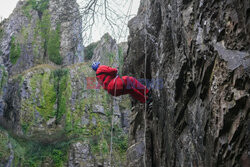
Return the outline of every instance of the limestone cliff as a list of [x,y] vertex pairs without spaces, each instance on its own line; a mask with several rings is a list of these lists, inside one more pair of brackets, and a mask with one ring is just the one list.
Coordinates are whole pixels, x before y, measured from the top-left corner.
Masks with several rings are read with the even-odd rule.
[[[128,45],[128,54],[124,60],[124,73],[140,78],[144,78],[162,80],[162,87],[152,86],[153,94],[153,103],[145,113],[143,104],[134,103],[135,109],[131,122],[128,155],[129,167],[148,166],[156,167],[163,166],[249,166],[249,126],[250,82],[249,78],[250,60],[250,0],[215,0],[211,1],[197,0],[142,0],[137,16],[129,22],[130,34]],[[144,145],[144,136],[146,141]]]
[[[130,101],[126,98],[121,101],[108,95],[106,91],[96,87],[95,74],[91,68],[91,63],[83,62],[84,51],[82,43],[82,24],[78,6],[75,0],[27,0],[18,2],[17,6],[9,18],[0,23],[0,98],[0,166],[40,166],[45,167],[58,166],[87,166],[91,167],[102,166],[110,166],[111,129],[113,134],[112,153],[112,166],[126,166],[126,159],[128,120]],[[105,46],[118,45],[110,36],[108,41],[99,41]],[[106,48],[105,52],[109,53],[113,52],[118,54],[118,46],[114,49]],[[107,54],[94,54],[102,59],[110,58]],[[124,51],[120,50],[121,60]],[[103,50],[100,45],[99,49]]]
[[78,6],[75,0],[71,1],[63,0],[64,1],[50,0],[27,0],[23,1],[19,1],[16,7],[10,17],[1,23],[1,44],[0,42],[1,57],[4,64],[11,74],[19,73],[36,65],[47,63],[59,65],[70,65],[78,62],[82,62],[83,58],[82,31],[82,24]]

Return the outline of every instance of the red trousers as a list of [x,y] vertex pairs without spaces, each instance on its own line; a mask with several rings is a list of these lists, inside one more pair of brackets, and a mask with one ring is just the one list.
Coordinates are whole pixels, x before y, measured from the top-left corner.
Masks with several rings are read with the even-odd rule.
[[[145,92],[146,94],[147,95],[149,90],[142,84],[139,81],[132,77],[127,76],[123,76],[122,79],[118,76],[110,82],[108,86],[108,90],[107,90],[110,94],[114,96],[118,96],[122,95],[129,94],[134,98],[142,103],[145,103],[145,99],[148,97],[145,98]],[[122,80],[123,78],[123,82]]]

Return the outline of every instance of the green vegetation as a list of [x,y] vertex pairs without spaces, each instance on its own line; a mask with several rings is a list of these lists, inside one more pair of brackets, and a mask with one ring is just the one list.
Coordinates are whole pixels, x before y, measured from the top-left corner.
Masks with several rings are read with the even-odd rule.
[[[34,39],[32,43],[34,55],[38,58],[41,57],[41,55],[39,55],[39,46],[41,45],[44,50],[44,56],[43,54],[42,57],[48,57],[50,61],[58,65],[62,64],[63,59],[60,54],[60,34],[61,36],[60,29],[60,24],[58,24],[55,30],[51,28],[51,20],[48,8],[49,2],[49,0],[28,0],[23,9],[24,14],[30,19],[31,19],[31,10],[37,10],[40,18],[41,19],[37,21],[37,25],[35,29]],[[25,40],[27,37],[25,31],[21,31]],[[37,42],[41,40],[42,38],[42,42]]]
[[20,45],[16,42],[15,37],[12,37],[11,41],[10,56],[10,60],[12,64],[16,64],[17,61],[21,54],[21,50]]
[[38,11],[39,12],[43,13],[48,7],[49,3],[49,0],[29,0],[28,3],[31,4],[33,9]]
[[115,53],[107,53],[106,55],[109,59],[109,64],[112,65],[114,61],[115,55]]
[[22,7],[24,15],[30,20],[31,20],[32,16],[30,13],[30,12],[32,9],[32,5],[28,3],[24,6],[23,5],[23,9]]
[[[47,145],[39,143],[33,142],[28,142],[23,140],[19,140],[18,143],[19,147],[23,150],[21,162],[21,166],[25,166],[34,167],[43,166],[43,163],[46,162],[50,162],[52,166],[53,167],[62,167],[64,162],[66,162],[67,161],[69,145],[68,143],[62,143],[53,145],[52,143],[51,145],[49,144]],[[17,152],[17,149],[15,149],[15,152]]]
[[[58,24],[55,30],[51,28],[51,20],[48,8],[49,2],[49,0],[28,0],[26,4],[24,5],[23,10],[24,14],[30,19],[31,19],[31,10],[37,10],[40,18],[41,19],[37,21],[37,25],[35,29],[34,39],[32,43],[34,55],[38,58],[41,57],[48,57],[50,61],[58,65],[62,65],[63,59],[60,54],[60,34],[61,36],[60,29],[60,24]],[[43,55],[39,55],[39,47],[40,45],[44,49],[44,53]],[[22,34],[25,40],[27,38],[27,34],[26,31],[22,31]],[[37,60],[42,62],[45,60]],[[42,41],[40,44],[40,39],[42,39]]]
[[43,47],[46,53],[47,49],[49,38],[51,26],[50,19],[49,11],[47,9],[44,13],[40,22],[38,22],[38,28],[39,26],[38,32],[41,37],[42,37],[43,43]]
[[2,94],[2,90],[4,86],[7,82],[8,75],[4,67],[2,66],[0,66],[1,73],[0,84],[0,96]]
[[47,47],[48,51],[49,59],[56,64],[61,65],[63,60],[61,56],[60,55],[60,43],[61,45],[60,40],[60,26],[58,23],[56,30],[52,30],[51,29],[49,38],[48,42],[48,46]]
[[84,55],[85,61],[88,61],[92,59],[94,53],[94,49],[97,47],[98,43],[99,42],[95,42],[93,43],[92,43],[85,48],[84,51]]
[[23,155],[25,154],[24,150],[13,138],[9,136],[7,132],[0,127],[0,164],[3,163],[7,163],[11,154],[11,152],[10,145],[11,145],[14,155],[14,160],[13,166],[18,166],[19,161],[23,160]]
[[69,75],[68,74],[68,70],[66,69],[61,69],[53,71],[53,75],[55,80],[54,88],[57,93],[57,104],[56,119],[56,123],[60,123],[59,122],[64,114],[66,114],[67,108],[67,103],[68,99],[71,94],[71,93],[70,89],[66,89],[70,86],[70,83],[68,83],[68,79]]
[[29,131],[29,129],[35,122],[34,116],[36,110],[40,114],[45,122],[55,117],[56,123],[60,122],[63,115],[67,114],[68,107],[67,103],[71,94],[71,88],[70,90],[71,85],[69,82],[69,74],[67,69],[61,69],[50,72],[44,72],[42,68],[41,71],[37,73],[33,74],[32,78],[30,78],[30,85],[32,89],[31,95],[29,99],[25,99],[22,101],[21,108],[23,112],[21,114],[21,124],[22,128],[25,133]]
[[30,20],[32,16],[31,16],[30,12],[31,10],[35,10],[39,12],[39,13],[43,13],[48,7],[49,3],[49,0],[28,0],[25,6],[23,7],[23,11],[26,16],[27,16]]
[[40,104],[36,106],[36,110],[42,115],[45,120],[49,120],[49,119],[54,117],[56,112],[55,110],[55,106],[57,98],[57,94],[54,88],[54,84],[50,79],[50,73],[47,73],[43,74],[38,74],[32,77],[31,80],[31,84],[33,91],[33,96],[34,100],[36,95],[37,96],[36,90],[37,88],[40,90],[39,94],[39,98],[37,102],[40,103]]
[[29,33],[31,30],[31,28],[29,24],[27,27],[23,27],[21,30],[21,36],[20,34],[21,38],[19,39],[18,37],[18,41],[20,41],[20,43],[24,44],[28,42],[28,39]]
[[4,34],[4,31],[2,27],[0,27],[0,40],[1,40]]
[[106,42],[112,38],[109,34],[110,33],[105,33],[103,36],[103,37],[106,41]]
[[48,54],[49,60],[58,65],[61,65],[63,60],[63,59],[60,54],[60,46],[61,44],[60,39],[61,41],[60,34],[61,36],[60,29],[60,25],[59,23],[54,31],[51,27],[50,15],[48,10],[45,10],[41,19],[37,22],[37,26],[35,30],[33,46],[34,48],[34,52],[37,52],[37,45],[36,41],[39,36],[42,38],[42,46],[44,50],[44,56],[47,56]]
[[[103,161],[109,157],[111,128],[112,108],[112,99],[104,90],[82,89],[77,88],[78,92],[76,98],[72,98],[72,90],[81,85],[73,84],[72,86],[71,79],[74,79],[74,83],[79,83],[85,79],[81,76],[87,76],[93,73],[88,64],[82,64],[80,65],[73,65],[66,69],[55,69],[42,65],[31,70],[25,71],[21,77],[18,77],[18,82],[22,83],[28,79],[29,93],[29,98],[23,98],[21,104],[21,113],[20,118],[21,126],[25,135],[30,141],[25,140],[17,141],[13,139],[12,143],[16,142],[14,150],[15,154],[20,160],[21,166],[43,166],[45,161],[52,166],[61,167],[68,158],[68,151],[72,143],[81,142],[85,142],[90,144],[91,152],[98,160]],[[113,164],[117,164],[116,166],[126,161],[127,140],[127,134],[125,134],[119,124],[115,124],[113,132]],[[37,130],[38,125],[46,129],[46,132],[42,131],[40,135],[44,133],[54,133],[63,138],[64,142],[60,141],[54,142],[58,144],[48,144],[36,143],[38,141],[35,135],[39,133]],[[104,107],[104,114],[94,113],[94,109],[96,103]],[[124,101],[121,106],[125,108],[129,101]],[[56,121],[47,126],[47,122],[54,119]],[[57,127],[64,127],[61,132],[58,131]],[[83,117],[87,119],[87,122],[83,123]],[[62,136],[58,133],[63,133]],[[38,134],[38,139],[41,138]],[[50,143],[49,141],[44,143]]]
[[8,146],[8,136],[7,138],[6,134],[2,133],[1,132],[0,130],[0,162],[3,161],[7,161],[10,155],[10,150]]

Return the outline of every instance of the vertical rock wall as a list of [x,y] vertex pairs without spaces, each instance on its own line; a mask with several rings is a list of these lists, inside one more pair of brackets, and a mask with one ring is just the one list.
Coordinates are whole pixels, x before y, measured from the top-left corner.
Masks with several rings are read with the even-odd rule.
[[[143,157],[145,153],[147,166],[246,166],[249,161],[249,126],[250,82],[249,78],[250,60],[250,2],[246,0],[221,0],[217,1],[193,0],[155,0],[151,1],[143,0],[137,16],[129,22],[130,34],[128,45],[128,54],[125,58],[124,72],[139,78],[144,78],[145,72],[148,79],[158,79],[163,81],[162,88],[153,87],[153,107],[145,113],[144,106],[136,103],[130,130],[128,157],[129,167],[144,166]],[[144,69],[146,56],[147,57],[146,72]],[[146,145],[144,145],[144,137],[146,137]],[[146,121],[146,135],[144,129]]]

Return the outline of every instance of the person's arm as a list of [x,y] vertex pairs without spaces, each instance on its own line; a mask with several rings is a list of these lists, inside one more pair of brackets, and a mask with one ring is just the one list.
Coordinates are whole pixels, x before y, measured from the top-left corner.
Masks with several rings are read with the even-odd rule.
[[117,76],[116,75],[118,71],[116,68],[110,68],[112,67],[102,65],[102,66],[99,67],[97,71],[97,74],[101,73],[105,73],[113,76]]

